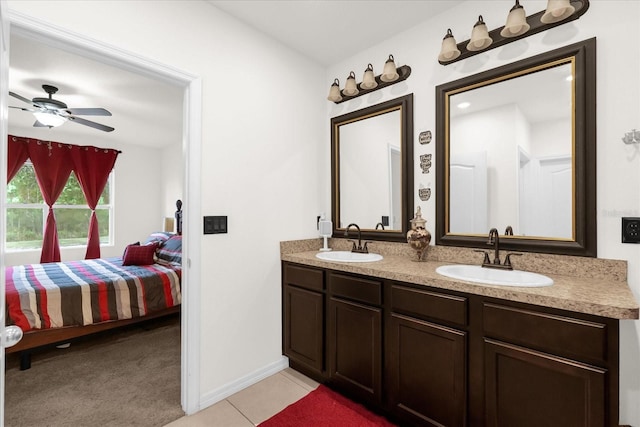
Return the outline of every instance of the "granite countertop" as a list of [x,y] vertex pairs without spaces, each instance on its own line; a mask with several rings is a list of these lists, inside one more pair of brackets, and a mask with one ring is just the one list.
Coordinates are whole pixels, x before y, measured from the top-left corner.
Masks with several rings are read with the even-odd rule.
[[[514,259],[514,268],[541,273],[555,280],[552,286],[532,288],[477,284],[446,277],[434,272],[437,267],[453,263],[480,264],[477,253],[470,249],[432,246],[428,250],[426,260],[422,262],[414,261],[415,256],[406,244],[374,242],[369,251],[383,254],[384,260],[367,263],[351,263],[324,261],[315,256],[321,246],[319,239],[281,242],[281,260],[289,262],[414,284],[554,308],[617,319],[639,319],[639,306],[626,280],[626,261],[538,254],[525,254],[519,266]],[[344,239],[334,239],[331,246],[336,250],[348,250],[347,242],[338,242]]]

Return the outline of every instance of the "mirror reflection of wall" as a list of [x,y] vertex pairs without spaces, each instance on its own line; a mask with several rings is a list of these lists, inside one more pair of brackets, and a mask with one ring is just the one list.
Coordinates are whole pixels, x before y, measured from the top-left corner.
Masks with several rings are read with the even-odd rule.
[[378,223],[385,223],[385,230],[401,230],[401,224],[401,145],[401,113],[398,108],[384,113],[339,126],[340,197],[340,221],[339,228],[344,228],[350,223],[355,223],[364,229],[375,229]]
[[461,91],[449,97],[450,129],[450,233],[485,234],[490,227],[497,227],[502,232],[509,226],[513,227],[515,235],[548,237],[570,239],[574,237],[573,212],[573,100],[574,96],[572,62],[565,63],[524,75]]

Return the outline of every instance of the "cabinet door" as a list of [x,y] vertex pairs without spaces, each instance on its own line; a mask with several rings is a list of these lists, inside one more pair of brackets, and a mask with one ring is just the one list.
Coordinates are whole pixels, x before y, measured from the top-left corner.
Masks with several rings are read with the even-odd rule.
[[486,426],[502,426],[537,427],[541,426],[584,427],[604,426],[606,401],[605,390],[607,370],[563,358],[492,340],[485,339],[485,356]]
[[319,380],[324,375],[324,294],[286,285],[283,289],[284,293],[284,354],[289,357],[291,366],[301,370]]
[[391,313],[387,333],[387,360],[388,402],[391,410],[398,418],[411,425],[444,426],[464,426],[466,418],[466,333],[461,331],[405,316]]
[[329,381],[335,386],[358,399],[367,403],[381,404],[382,378],[382,356],[381,335],[382,313],[381,309],[331,297],[329,304],[328,322],[329,326],[327,337],[328,341]]

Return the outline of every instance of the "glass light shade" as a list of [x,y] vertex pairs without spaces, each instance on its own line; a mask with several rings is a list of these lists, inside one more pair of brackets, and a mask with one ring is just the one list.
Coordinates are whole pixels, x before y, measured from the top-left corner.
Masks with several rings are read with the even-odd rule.
[[368,64],[368,66],[364,73],[363,78],[363,80],[361,84],[361,88],[366,89],[371,89],[376,88],[378,84],[375,79],[373,68],[372,64]]
[[506,38],[519,36],[525,33],[529,30],[530,26],[526,20],[526,16],[524,8],[519,4],[519,1],[516,1],[516,5],[510,10],[506,23],[504,27],[500,33],[501,36]]
[[571,5],[569,0],[548,0],[547,8],[545,12],[541,18],[541,22],[546,24],[558,22],[563,20],[571,16],[575,11],[575,7]]
[[479,19],[474,26],[472,32],[471,38],[466,48],[470,51],[478,51],[482,50],[486,48],[492,44],[492,40],[489,36],[486,24],[484,22],[482,16],[479,16]]
[[334,83],[331,85],[329,94],[327,98],[330,101],[334,102],[338,102],[342,100],[342,97],[340,93],[339,85],[339,81],[336,77],[336,79],[334,79]]
[[396,68],[393,55],[389,55],[389,57],[385,63],[382,74],[379,78],[384,82],[392,82],[398,79],[399,75]]
[[347,96],[354,96],[358,94],[359,93],[355,79],[355,72],[351,71],[349,76],[346,81],[345,86],[343,90],[343,94]]
[[40,112],[34,112],[34,117],[35,115],[37,121],[46,126],[52,127],[56,127],[62,125],[66,120],[65,118],[52,113]]
[[457,43],[455,39],[452,34],[451,29],[447,29],[447,33],[443,39],[442,44],[441,51],[437,59],[442,62],[450,61],[457,58],[461,53],[457,47]]

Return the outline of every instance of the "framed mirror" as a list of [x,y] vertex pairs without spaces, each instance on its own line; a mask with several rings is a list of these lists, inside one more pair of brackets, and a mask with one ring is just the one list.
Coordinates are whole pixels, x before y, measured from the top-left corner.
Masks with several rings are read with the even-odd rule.
[[508,250],[550,253],[596,257],[596,251],[596,43],[594,38],[436,87],[436,123],[437,209],[436,244],[486,248],[489,229],[497,228],[501,235],[501,246]]
[[386,102],[332,118],[331,123],[332,216],[334,237],[344,237],[344,230],[350,224],[355,223],[360,227],[363,240],[405,241],[413,208],[413,95],[409,94]]

